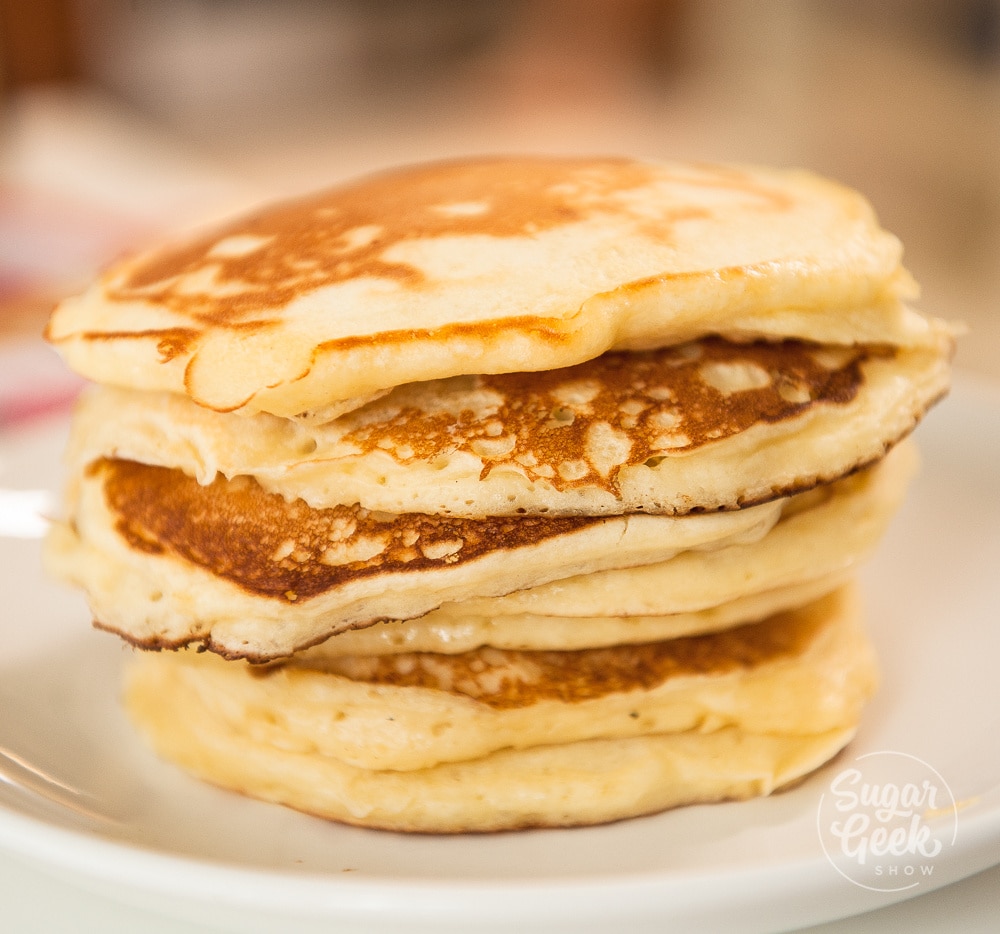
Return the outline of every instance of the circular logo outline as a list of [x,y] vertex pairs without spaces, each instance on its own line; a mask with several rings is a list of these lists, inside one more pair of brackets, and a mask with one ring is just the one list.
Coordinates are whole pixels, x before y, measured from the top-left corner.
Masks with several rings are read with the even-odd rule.
[[[856,763],[874,756],[899,756],[917,763],[933,774],[939,781],[941,786],[948,795],[952,817],[952,832],[949,846],[954,846],[957,839],[958,827],[958,803],[949,785],[940,772],[924,760],[911,754],[894,750],[876,750],[856,756],[852,761]],[[918,878],[908,884],[887,888],[869,885],[850,876],[840,867],[827,848],[822,825],[823,804],[826,797],[826,791],[820,795],[816,810],[817,835],[824,855],[833,868],[845,879],[855,885],[873,892],[890,893],[905,891],[919,886],[922,880]],[[828,790],[832,790],[833,783],[848,770],[842,769],[829,783]]]

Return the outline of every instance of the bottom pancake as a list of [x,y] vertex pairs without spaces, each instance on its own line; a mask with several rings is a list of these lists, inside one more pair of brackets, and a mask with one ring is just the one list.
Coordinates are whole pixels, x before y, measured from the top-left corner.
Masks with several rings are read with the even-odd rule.
[[482,674],[481,658],[441,657],[354,664],[336,669],[299,668],[294,661],[271,672],[190,652],[139,655],[128,673],[125,705],[160,755],[212,783],[330,819],[382,829],[444,833],[592,824],[651,813],[679,805],[767,794],[818,768],[849,741],[876,680],[872,650],[858,627],[855,601],[846,590],[798,610],[730,633],[581,653],[497,653],[502,676],[479,678],[473,691],[456,678],[456,665]]
[[485,758],[412,772],[368,771],[305,753],[260,746],[244,735],[216,729],[218,723],[199,719],[199,711],[180,704],[177,711],[186,721],[180,730],[158,722],[172,715],[147,699],[141,714],[156,732],[158,750],[201,778],[241,793],[335,821],[384,830],[441,833],[481,832],[546,827],[585,826],[653,813],[681,805],[743,799],[768,794],[817,769],[848,743],[854,731],[848,728],[808,737],[745,734],[730,728],[707,734],[693,732],[613,740],[601,740],[498,753]]

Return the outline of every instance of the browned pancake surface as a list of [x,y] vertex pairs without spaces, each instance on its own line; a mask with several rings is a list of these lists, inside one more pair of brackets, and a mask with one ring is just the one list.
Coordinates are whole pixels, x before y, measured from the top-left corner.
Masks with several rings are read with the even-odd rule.
[[617,158],[500,157],[408,167],[263,209],[181,243],[118,263],[81,295],[63,301],[49,322],[48,337],[84,376],[123,387],[180,393],[214,412],[258,412],[323,421],[404,384],[461,375],[552,369],[582,362],[606,352],[669,346],[717,332],[765,339],[798,338],[846,346],[863,343],[937,347],[943,334],[902,306],[913,290],[896,239],[881,229],[869,205],[857,194],[804,172],[686,163],[643,163]]
[[467,696],[495,708],[525,707],[547,699],[573,704],[614,693],[651,689],[669,680],[691,676],[714,676],[757,668],[772,661],[798,656],[824,622],[822,615],[790,612],[757,623],[718,633],[680,638],[652,643],[570,651],[513,651],[485,647],[458,655],[416,653],[388,656],[359,656],[287,662],[290,666],[329,672],[375,685],[428,688]]
[[683,454],[733,436],[761,423],[774,423],[793,418],[812,406],[848,404],[864,382],[860,364],[872,357],[892,357],[894,350],[879,347],[825,348],[798,341],[735,343],[719,339],[707,339],[675,347],[642,353],[608,353],[580,365],[552,371],[461,378],[428,385],[428,392],[400,392],[345,417],[341,443],[364,454],[380,450],[401,463],[432,462],[463,450],[484,460],[483,474],[508,468],[561,490],[594,485],[617,495],[616,477],[623,466],[653,465],[671,452]]
[[[203,324],[240,328],[249,319],[257,329],[269,326],[259,315],[261,308],[279,309],[299,296],[326,286],[362,278],[388,279],[417,292],[427,277],[417,266],[385,258],[401,242],[453,236],[483,235],[500,238],[532,235],[601,214],[621,211],[620,192],[645,185],[665,171],[623,159],[566,159],[520,158],[432,164],[377,176],[315,196],[266,209],[179,248],[162,251],[131,270],[128,278],[109,291],[109,299],[123,301],[138,299],[155,302]],[[735,169],[720,167],[705,171],[704,188],[739,191],[756,200],[763,213],[788,210],[792,202],[787,194]],[[679,210],[652,211],[642,225],[649,236],[669,242],[674,223],[711,215],[710,208],[683,205]],[[194,296],[174,286],[176,278],[210,270],[220,294]],[[263,238],[268,243],[249,254],[226,255],[216,248],[221,240],[232,237]],[[183,352],[184,330],[164,336],[164,354]],[[401,330],[393,335],[379,334],[378,341],[411,339],[413,335]],[[678,173],[678,180],[693,184],[688,173]]]
[[89,469],[103,473],[106,500],[117,517],[116,530],[133,548],[155,554],[171,552],[255,594],[295,602],[327,591],[344,582],[403,569],[412,571],[467,562],[486,554],[530,544],[606,520],[576,517],[504,517],[474,520],[418,514],[394,515],[375,513],[357,506],[314,510],[301,501],[288,502],[246,478],[216,482],[205,488],[180,471],[106,458]]

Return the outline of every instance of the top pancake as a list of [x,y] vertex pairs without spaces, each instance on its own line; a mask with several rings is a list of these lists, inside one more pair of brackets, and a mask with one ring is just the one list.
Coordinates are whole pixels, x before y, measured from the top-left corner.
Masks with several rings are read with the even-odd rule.
[[673,345],[714,332],[737,338],[795,338],[838,344],[938,345],[943,331],[904,307],[913,285],[902,267],[900,243],[880,228],[868,203],[856,193],[803,172],[603,159],[496,159],[426,165],[397,171],[258,212],[186,243],[126,261],[108,272],[83,295],[62,303],[49,322],[48,336],[80,374],[125,388],[179,392],[208,409],[331,418],[401,384],[459,375],[535,371],[573,365],[612,349],[634,350]]

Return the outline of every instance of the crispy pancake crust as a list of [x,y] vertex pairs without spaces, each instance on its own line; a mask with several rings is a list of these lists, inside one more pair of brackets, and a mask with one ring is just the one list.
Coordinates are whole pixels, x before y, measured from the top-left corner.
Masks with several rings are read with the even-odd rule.
[[458,378],[400,387],[387,397],[323,426],[306,427],[268,415],[250,417],[210,413],[176,396],[103,389],[87,394],[78,409],[70,450],[76,463],[109,456],[182,469],[205,485],[218,477],[254,477],[266,490],[322,508],[356,504],[386,513],[418,512],[474,518],[527,514],[595,516],[637,512],[672,514],[737,507],[792,493],[852,471],[878,458],[911,429],[948,385],[948,361],[932,352],[880,347],[833,348],[791,341],[745,344],[708,339],[636,355],[611,353],[584,364],[558,371]]
[[282,669],[328,673],[360,684],[439,691],[470,698],[498,710],[529,707],[547,700],[573,705],[615,693],[652,689],[671,679],[690,677],[719,677],[737,671],[745,671],[800,654],[815,636],[820,624],[816,618],[799,618],[791,611],[785,616],[706,635],[681,637],[660,642],[567,651],[500,650],[488,645],[462,654],[404,653],[399,655],[292,658],[260,672],[265,678]]
[[759,541],[682,554],[667,562],[594,573],[486,599],[469,599],[460,604],[444,604],[428,619],[442,623],[479,615],[495,618],[524,614],[537,617],[646,616],[707,610],[744,595],[809,580],[827,574],[855,570],[879,542],[903,500],[919,460],[915,445],[906,441],[870,469],[792,498],[783,509],[781,520]]
[[412,652],[460,653],[485,645],[509,649],[562,650],[640,643],[716,631],[763,618],[808,603],[841,586],[877,546],[904,497],[918,460],[913,442],[905,442],[875,467],[788,502],[779,521],[758,541],[681,554],[665,562],[574,577],[495,598],[481,598],[446,604],[417,619],[387,622],[342,633],[297,654],[299,659]]
[[[868,553],[881,536],[913,473],[915,456],[911,445],[903,445],[873,469],[789,501],[730,513],[677,518],[640,516],[603,520],[527,518],[519,546],[497,532],[521,519],[478,521],[421,516],[374,516],[352,509],[311,510],[300,502],[288,503],[245,480],[202,487],[179,472],[122,462],[105,462],[83,478],[70,523],[54,525],[45,550],[50,571],[85,588],[98,624],[150,649],[202,642],[228,656],[264,659],[283,656],[337,633],[383,620],[430,615],[415,623],[436,641],[474,638],[476,631],[558,648],[560,632],[577,648],[636,638],[625,633],[656,627],[618,626],[594,617],[691,615],[687,622],[663,620],[663,626],[715,627],[744,621],[752,616],[728,616],[715,608],[747,596],[845,573]],[[579,626],[567,630],[566,618],[577,617]],[[491,623],[467,629],[480,617]]]
[[54,525],[47,544],[48,567],[57,575],[85,586],[98,624],[148,648],[164,648],[198,641],[226,656],[265,659],[285,655],[341,631],[382,619],[418,617],[445,602],[502,594],[575,575],[666,560],[687,549],[720,547],[761,538],[780,517],[781,501],[732,512],[681,517],[640,515],[605,517],[492,517],[476,520],[418,514],[379,514],[353,506],[314,511],[301,501],[288,502],[244,477],[203,487],[180,471],[117,460],[96,461],[79,479],[72,500],[70,522]]
[[838,343],[938,344],[946,333],[903,307],[914,287],[901,267],[899,241],[880,229],[869,205],[858,194],[803,172],[606,159],[482,159],[420,166],[385,174],[256,213],[186,243],[130,260],[114,268],[84,294],[60,305],[46,333],[81,374],[124,387],[180,393],[215,411],[264,411],[291,417],[370,397],[395,385],[463,374],[543,370],[572,365],[614,348],[632,350],[675,344],[714,332],[750,337],[791,337]]

